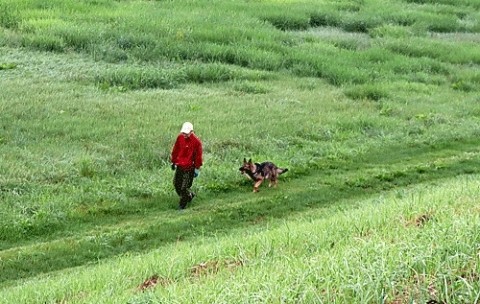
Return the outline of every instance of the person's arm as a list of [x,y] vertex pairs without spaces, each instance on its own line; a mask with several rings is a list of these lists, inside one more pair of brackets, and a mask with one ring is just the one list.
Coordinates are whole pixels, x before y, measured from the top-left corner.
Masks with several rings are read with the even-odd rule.
[[176,164],[178,156],[180,146],[179,143],[178,136],[172,149],[171,156],[171,162],[172,164]]
[[195,167],[196,169],[200,169],[200,168],[203,164],[203,151],[202,144],[200,140],[198,140],[198,142],[195,153]]

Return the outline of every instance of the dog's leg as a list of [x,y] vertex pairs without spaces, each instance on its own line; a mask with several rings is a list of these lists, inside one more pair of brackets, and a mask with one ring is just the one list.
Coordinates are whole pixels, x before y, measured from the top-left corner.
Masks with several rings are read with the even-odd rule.
[[258,180],[255,182],[253,192],[259,192],[259,187],[261,184],[263,180],[259,179],[261,180]]
[[270,183],[270,187],[276,187],[277,185],[277,181],[278,180],[272,179]]
[[269,186],[271,187],[273,187],[271,186],[276,187],[278,179],[278,174],[277,176],[276,172],[274,172],[271,177],[270,180]]
[[276,188],[277,187],[278,179],[272,179],[269,186],[272,187]]

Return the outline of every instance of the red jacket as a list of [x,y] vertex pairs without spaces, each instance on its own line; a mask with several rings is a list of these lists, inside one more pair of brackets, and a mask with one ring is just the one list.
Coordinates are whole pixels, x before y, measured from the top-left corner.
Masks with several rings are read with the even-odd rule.
[[192,133],[188,138],[185,138],[183,134],[179,134],[172,150],[171,157],[171,162],[175,164],[184,170],[191,170],[195,168],[198,169],[203,165],[202,148],[202,144],[199,138]]

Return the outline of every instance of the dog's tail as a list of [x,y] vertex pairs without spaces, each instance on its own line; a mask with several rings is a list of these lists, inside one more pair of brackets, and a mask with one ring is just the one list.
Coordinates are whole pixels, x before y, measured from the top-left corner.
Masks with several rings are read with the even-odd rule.
[[290,169],[286,168],[278,168],[277,171],[279,175],[280,175],[288,171]]

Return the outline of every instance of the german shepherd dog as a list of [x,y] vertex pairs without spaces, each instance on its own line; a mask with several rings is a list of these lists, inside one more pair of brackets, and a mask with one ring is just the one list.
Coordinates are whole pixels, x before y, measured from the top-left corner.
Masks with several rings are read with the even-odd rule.
[[276,187],[278,180],[278,176],[288,171],[288,168],[278,168],[274,163],[270,162],[257,163],[253,163],[251,159],[247,161],[245,157],[243,161],[243,166],[239,168],[239,171],[248,178],[254,181],[254,185],[253,192],[258,192],[260,186],[264,180],[269,180],[269,187]]

